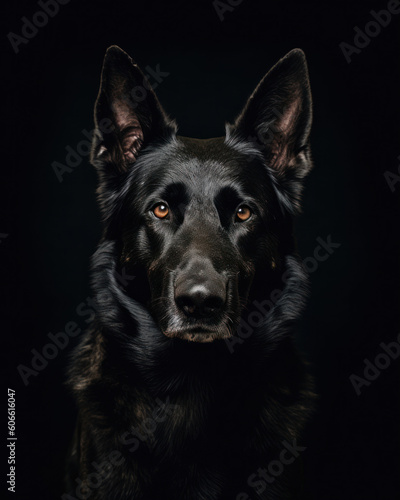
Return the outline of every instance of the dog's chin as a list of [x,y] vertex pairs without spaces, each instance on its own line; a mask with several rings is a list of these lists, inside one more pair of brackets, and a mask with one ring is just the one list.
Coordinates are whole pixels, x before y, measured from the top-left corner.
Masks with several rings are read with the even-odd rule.
[[229,339],[232,335],[231,331],[227,328],[225,328],[220,331],[212,331],[200,329],[194,330],[162,330],[165,336],[169,338],[177,338],[185,341],[201,343],[209,343],[213,342],[217,340]]

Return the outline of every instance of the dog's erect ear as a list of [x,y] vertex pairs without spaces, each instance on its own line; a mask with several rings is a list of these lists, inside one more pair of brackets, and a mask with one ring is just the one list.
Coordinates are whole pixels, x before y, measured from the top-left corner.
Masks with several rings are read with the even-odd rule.
[[155,140],[171,137],[176,131],[175,124],[168,119],[159,102],[148,80],[141,70],[123,50],[116,46],[112,46],[107,50],[104,60],[99,93],[95,105],[95,131],[92,148],[91,161],[95,166],[107,164],[111,164],[116,170],[122,172],[126,171],[129,165],[135,162],[143,146]]
[[278,178],[290,178],[294,176],[299,179],[305,176],[311,168],[311,162],[308,157],[308,141],[312,119],[312,103],[307,66],[305,56],[302,50],[296,49],[290,52],[283,58],[266,74],[257,87],[233,125],[228,130],[230,138],[252,142],[263,154],[267,164],[276,173]]

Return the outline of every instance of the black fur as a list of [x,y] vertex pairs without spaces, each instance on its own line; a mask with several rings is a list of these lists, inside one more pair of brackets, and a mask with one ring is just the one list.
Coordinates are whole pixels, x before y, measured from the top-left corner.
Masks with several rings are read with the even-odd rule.
[[[73,499],[81,494],[93,499],[199,500],[261,498],[269,499],[298,498],[301,483],[295,472],[300,459],[284,468],[271,482],[257,485],[249,477],[278,458],[286,442],[297,440],[309,414],[313,397],[310,379],[293,345],[293,332],[307,295],[307,278],[296,252],[292,226],[293,216],[299,212],[302,182],[311,167],[308,139],[311,123],[311,99],[305,56],[299,49],[291,52],[264,77],[233,125],[227,125],[226,137],[204,140],[177,137],[175,124],[168,119],[142,72],[120,48],[114,46],[107,50],[95,112],[96,131],[91,158],[99,173],[99,197],[104,223],[104,236],[93,258],[93,285],[97,316],[75,353],[68,378],[79,408],[79,420],[69,466],[68,488]],[[160,202],[169,213],[164,219],[155,215]],[[145,90],[145,99],[135,100],[137,86]],[[251,214],[246,221],[238,216],[242,213]]]

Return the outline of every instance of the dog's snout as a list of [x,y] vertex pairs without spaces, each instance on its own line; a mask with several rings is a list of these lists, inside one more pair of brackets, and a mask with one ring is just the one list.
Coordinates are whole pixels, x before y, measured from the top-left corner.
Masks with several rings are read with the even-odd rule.
[[178,275],[175,286],[175,301],[179,309],[188,316],[201,318],[212,317],[222,310],[226,301],[226,279],[214,269],[211,263],[206,261],[197,261],[192,263]]

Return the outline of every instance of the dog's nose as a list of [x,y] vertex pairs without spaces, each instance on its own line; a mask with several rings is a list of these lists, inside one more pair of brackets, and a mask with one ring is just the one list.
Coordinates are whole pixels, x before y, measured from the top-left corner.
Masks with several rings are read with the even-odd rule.
[[188,316],[202,318],[211,317],[219,313],[224,306],[226,301],[226,279],[218,273],[209,262],[197,261],[190,264],[178,277],[175,284],[175,301],[179,309],[183,311]]
[[210,317],[218,313],[222,308],[225,302],[226,295],[224,289],[216,285],[210,284],[193,285],[188,287],[184,284],[176,288],[175,297],[176,304],[186,315],[201,318],[206,317]]

